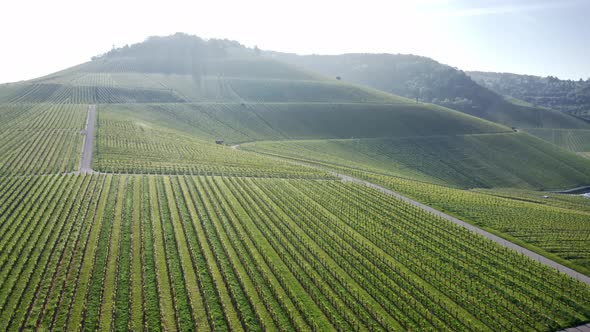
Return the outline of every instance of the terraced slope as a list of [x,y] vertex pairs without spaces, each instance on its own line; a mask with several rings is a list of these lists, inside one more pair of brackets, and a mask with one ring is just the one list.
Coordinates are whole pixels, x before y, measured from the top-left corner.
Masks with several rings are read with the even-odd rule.
[[223,138],[229,143],[239,143],[249,141],[303,139],[310,138],[397,137],[445,135],[484,133],[511,132],[508,128],[442,108],[431,106],[425,107],[412,104],[330,103],[185,103],[181,104],[124,104],[106,105],[101,108],[101,114],[107,119],[131,125],[143,124],[163,127],[202,139]]
[[[108,113],[103,115],[102,106],[98,106],[98,130],[92,134],[96,135],[96,145],[94,149],[94,170],[102,172],[136,173],[199,174],[239,175],[265,177],[298,177],[327,178],[327,174],[309,169],[297,167],[281,161],[223,147],[213,143],[213,139],[205,141],[194,136],[154,124],[152,128],[139,121],[125,121],[109,120]],[[0,105],[0,176],[61,174],[79,171],[83,138],[82,131],[85,127],[89,106],[83,105],[48,103],[15,103]],[[117,119],[117,112],[113,119]]]
[[294,166],[286,162],[242,151],[237,151],[228,147],[216,144],[213,136],[208,136],[206,141],[203,136],[191,134],[190,129],[179,130],[170,123],[162,121],[150,121],[141,116],[135,117],[124,111],[120,112],[118,107],[99,109],[95,155],[92,167],[97,171],[111,173],[188,174],[221,175],[265,177],[300,177],[323,178],[330,177],[326,174],[311,169]]

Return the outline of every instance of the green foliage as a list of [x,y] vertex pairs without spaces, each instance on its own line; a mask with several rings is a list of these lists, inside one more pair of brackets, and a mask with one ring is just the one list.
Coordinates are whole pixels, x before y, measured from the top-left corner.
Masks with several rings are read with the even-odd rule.
[[469,75],[477,82],[501,94],[521,99],[532,104],[547,107],[590,119],[588,112],[590,109],[590,79],[585,81],[581,80],[561,80],[553,76],[543,77],[505,73],[469,72]]

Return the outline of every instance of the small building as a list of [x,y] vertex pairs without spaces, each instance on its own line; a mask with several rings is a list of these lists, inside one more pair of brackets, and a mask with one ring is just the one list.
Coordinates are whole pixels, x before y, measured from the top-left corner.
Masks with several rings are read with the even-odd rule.
[[215,143],[220,145],[224,144],[224,140],[222,139],[216,139]]

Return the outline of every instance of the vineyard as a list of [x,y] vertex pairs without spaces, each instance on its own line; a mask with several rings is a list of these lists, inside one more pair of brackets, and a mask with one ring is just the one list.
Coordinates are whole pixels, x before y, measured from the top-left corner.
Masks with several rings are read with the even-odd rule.
[[32,84],[27,85],[16,91],[13,96],[6,98],[8,103],[42,103],[47,102],[77,104],[114,103],[128,103],[133,102],[137,103],[156,102],[183,102],[183,99],[169,90],[159,89],[117,88],[98,86],[77,86],[53,84]]
[[540,138],[566,149],[577,152],[590,152],[590,130],[576,129],[526,129],[527,132]]
[[330,178],[325,172],[293,165],[287,162],[232,149],[214,143],[213,138],[206,141],[177,130],[130,120],[115,113],[99,112],[96,150],[93,168],[98,171],[110,173],[169,174],[230,175],[234,176],[308,178]]
[[[587,199],[530,190],[574,187],[590,183],[590,162],[564,149],[508,127],[439,106],[422,103],[303,70],[258,53],[235,42],[176,34],[167,38],[152,37],[139,44],[114,49],[86,63],[33,80],[0,86],[0,331],[422,331],[554,331],[590,322],[590,287],[581,276],[567,274],[462,227],[422,205],[344,178],[335,171],[383,186],[462,219],[590,276],[590,210]],[[577,152],[586,151],[583,131],[550,131],[539,129],[530,133]]]
[[101,112],[110,119],[118,121],[131,121],[167,127],[200,138],[212,139],[223,137],[227,142],[236,143],[261,140],[276,140],[322,138],[378,137],[396,137],[469,134],[474,133],[489,133],[506,132],[507,128],[476,119],[444,112],[435,108],[424,108],[414,105],[392,105],[353,103],[344,104],[336,103],[180,103],[176,104],[126,104],[104,105]]
[[87,113],[87,105],[41,104],[0,104],[0,175],[37,174],[54,174],[68,172],[76,170],[79,162],[82,143],[80,132],[84,127]]
[[[0,237],[4,245],[0,252],[0,329],[24,329],[83,330],[108,329],[191,330],[195,325],[198,330],[367,330],[551,330],[590,320],[589,287],[397,199],[360,185],[333,181],[260,179],[227,177],[77,175],[12,178],[0,186]],[[18,251],[20,259],[11,259]]]
[[553,189],[574,187],[581,183],[590,183],[590,164],[587,160],[552,146],[528,135],[519,133],[497,133],[489,134],[459,135],[369,139],[324,140],[280,141],[258,142],[242,145],[242,149],[252,151],[310,161],[324,165],[369,171],[375,173],[465,188],[489,187],[512,187],[542,189],[549,188]]
[[466,191],[428,183],[409,180],[391,176],[385,176],[367,172],[339,169],[340,172],[344,172],[391,189],[446,212],[528,248],[564,265],[588,275],[590,274],[590,248],[587,243],[590,236],[590,209],[586,198],[551,193],[516,190],[486,190]]

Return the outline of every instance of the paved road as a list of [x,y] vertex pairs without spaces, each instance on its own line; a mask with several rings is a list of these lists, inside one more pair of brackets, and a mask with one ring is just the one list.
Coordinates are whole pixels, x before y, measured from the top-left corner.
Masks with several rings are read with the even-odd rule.
[[578,187],[566,190],[559,191],[555,191],[555,193],[568,194],[581,194],[590,193],[590,186],[581,186],[583,187]]
[[560,331],[561,332],[590,332],[590,323],[588,324],[570,328]]
[[92,166],[92,159],[94,143],[94,135],[96,120],[96,105],[89,105],[86,126],[85,130],[83,131],[84,137],[83,147],[78,173],[83,174],[89,173],[93,173]]

